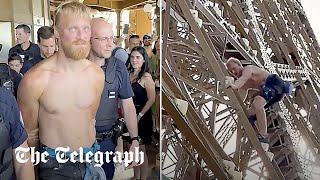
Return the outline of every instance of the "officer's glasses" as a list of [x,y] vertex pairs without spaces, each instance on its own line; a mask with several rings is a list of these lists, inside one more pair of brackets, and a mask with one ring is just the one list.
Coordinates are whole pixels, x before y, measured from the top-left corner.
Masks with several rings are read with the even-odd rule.
[[96,40],[100,42],[110,42],[114,40],[114,39],[113,35],[112,37],[91,37],[91,38]]

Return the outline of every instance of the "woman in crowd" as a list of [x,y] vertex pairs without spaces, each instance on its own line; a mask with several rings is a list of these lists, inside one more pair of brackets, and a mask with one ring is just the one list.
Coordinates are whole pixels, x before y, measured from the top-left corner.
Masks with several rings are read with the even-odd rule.
[[148,158],[146,153],[146,149],[145,145],[152,144],[152,139],[153,125],[151,107],[155,100],[155,84],[150,73],[149,64],[149,59],[146,50],[142,47],[134,47],[131,52],[129,57],[130,59],[129,69],[130,79],[131,83],[134,94],[133,101],[134,102],[137,114],[139,136],[141,137],[140,150],[144,152],[144,163],[138,167],[134,167],[134,179],[146,180],[148,175]]

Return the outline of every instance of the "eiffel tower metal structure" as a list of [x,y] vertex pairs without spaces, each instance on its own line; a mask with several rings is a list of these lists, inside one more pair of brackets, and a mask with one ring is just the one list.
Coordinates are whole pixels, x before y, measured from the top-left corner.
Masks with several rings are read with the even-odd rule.
[[[319,45],[299,0],[216,0],[212,1],[204,0],[167,0],[162,3],[163,42],[162,55],[162,121],[163,121],[161,154],[163,179],[270,179],[275,180],[280,179],[320,179],[320,115],[319,76],[320,72]],[[256,136],[255,132],[247,118],[247,104],[243,103],[237,91],[224,88],[225,78],[228,74],[224,64],[229,57],[236,57],[244,64],[252,64],[276,74],[287,81],[292,81],[295,86],[294,92],[272,107],[267,113],[270,148],[269,153],[264,151]],[[270,159],[270,153],[274,154]]]

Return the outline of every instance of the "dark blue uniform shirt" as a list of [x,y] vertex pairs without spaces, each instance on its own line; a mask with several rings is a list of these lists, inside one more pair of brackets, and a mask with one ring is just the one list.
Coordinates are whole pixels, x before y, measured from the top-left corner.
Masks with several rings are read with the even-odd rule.
[[24,74],[30,69],[45,58],[41,57],[41,55],[37,55],[39,56],[36,56],[32,59],[29,61],[24,62],[22,68],[20,69],[20,73]]
[[5,88],[4,87],[0,87],[0,112],[3,116],[4,123],[5,122],[7,122],[10,126],[10,141],[13,149],[14,149],[20,146],[27,138],[27,134],[25,131],[21,121],[20,120],[20,112],[18,108],[17,102],[12,93]]
[[31,42],[30,41],[30,46],[25,50],[24,51],[21,47],[21,44],[18,44],[10,49],[9,52],[8,58],[9,57],[14,53],[18,53],[20,55],[24,55],[23,61],[26,62],[34,58],[35,57],[40,56],[40,49],[37,44],[35,44]]

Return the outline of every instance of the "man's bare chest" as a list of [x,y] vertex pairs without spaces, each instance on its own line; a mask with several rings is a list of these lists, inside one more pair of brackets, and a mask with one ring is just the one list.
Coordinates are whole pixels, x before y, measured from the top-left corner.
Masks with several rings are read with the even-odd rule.
[[40,99],[40,104],[47,112],[52,113],[61,113],[61,112],[86,109],[92,106],[95,101],[96,96],[97,98],[96,92],[94,86],[90,82],[82,81],[68,81],[54,80],[49,82],[47,87]]

